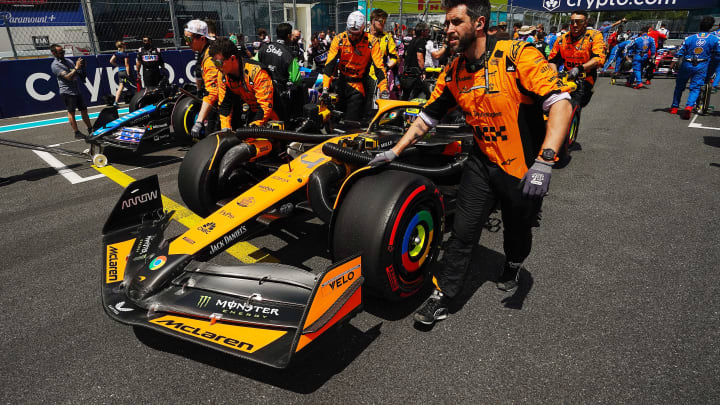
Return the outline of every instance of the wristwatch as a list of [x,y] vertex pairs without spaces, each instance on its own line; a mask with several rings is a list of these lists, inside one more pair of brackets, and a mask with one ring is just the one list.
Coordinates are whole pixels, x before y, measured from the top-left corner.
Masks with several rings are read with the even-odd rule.
[[556,153],[552,148],[547,148],[542,150],[541,157],[544,160],[550,162],[554,162],[555,160]]

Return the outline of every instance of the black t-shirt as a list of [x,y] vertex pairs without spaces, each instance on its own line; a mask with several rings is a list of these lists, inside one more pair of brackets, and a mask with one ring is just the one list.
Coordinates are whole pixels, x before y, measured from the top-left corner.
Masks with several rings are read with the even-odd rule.
[[145,47],[141,47],[138,51],[137,57],[139,60],[143,68],[149,70],[154,70],[159,71],[163,65],[163,61],[161,53],[158,48],[154,48],[146,49]]
[[421,53],[425,56],[427,39],[421,37],[417,37],[413,39],[405,50],[404,71],[409,74],[419,74],[425,66],[421,67],[419,66],[419,62],[417,58],[417,54]]
[[287,88],[287,84],[289,80],[289,69],[294,57],[291,50],[283,43],[277,42],[263,43],[258,50],[258,60],[267,67],[275,85],[279,91],[283,91]]
[[309,56],[311,60],[315,62],[317,72],[318,71],[323,71],[327,60],[328,52],[328,47],[320,40],[317,47],[310,46],[309,51]]

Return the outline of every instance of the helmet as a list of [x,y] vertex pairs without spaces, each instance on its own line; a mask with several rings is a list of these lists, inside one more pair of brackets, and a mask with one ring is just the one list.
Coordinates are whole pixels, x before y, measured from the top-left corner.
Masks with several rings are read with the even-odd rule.
[[349,16],[347,22],[347,30],[351,33],[358,33],[364,31],[365,25],[365,17],[363,13],[359,11],[353,11]]

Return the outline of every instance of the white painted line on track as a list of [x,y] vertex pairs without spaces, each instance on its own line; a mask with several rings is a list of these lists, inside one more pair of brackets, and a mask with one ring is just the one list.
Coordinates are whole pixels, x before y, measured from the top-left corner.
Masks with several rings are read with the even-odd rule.
[[703,124],[694,122],[696,121],[698,116],[697,114],[693,114],[693,117],[691,121],[688,126],[690,128],[707,129],[720,131],[720,128],[710,127],[704,126]]
[[33,152],[46,162],[49,166],[55,168],[59,174],[63,176],[66,179],[72,184],[76,184],[94,180],[99,178],[106,177],[102,174],[98,174],[93,176],[87,177],[81,177],[71,169],[65,165],[60,161],[49,153],[48,152],[38,151],[33,150]]

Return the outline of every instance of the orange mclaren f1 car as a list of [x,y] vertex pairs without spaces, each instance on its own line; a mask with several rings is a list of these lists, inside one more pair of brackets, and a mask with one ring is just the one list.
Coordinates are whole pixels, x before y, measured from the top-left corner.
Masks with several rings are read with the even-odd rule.
[[[205,220],[183,234],[168,236],[164,232],[174,212],[164,212],[157,176],[136,181],[127,187],[104,226],[103,306],[108,315],[119,322],[150,328],[257,362],[280,368],[287,366],[293,356],[330,328],[348,319],[361,309],[363,291],[393,302],[416,294],[429,280],[429,265],[438,255],[446,212],[451,208],[462,168],[472,143],[472,131],[461,125],[438,125],[435,134],[407,149],[399,159],[379,169],[366,166],[376,154],[394,145],[422,108],[418,102],[379,100],[380,109],[367,130],[343,131],[337,127],[333,134],[308,134],[262,128],[245,128],[232,132],[220,132],[205,138],[191,148],[180,167],[178,187],[186,205]],[[219,266],[207,261],[275,221],[301,211],[310,211],[327,224],[332,265],[319,276],[287,264],[262,263]]]

